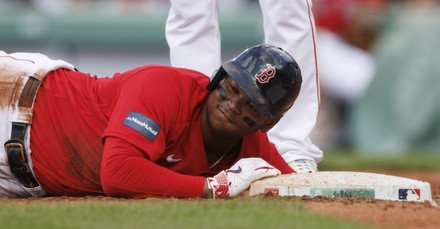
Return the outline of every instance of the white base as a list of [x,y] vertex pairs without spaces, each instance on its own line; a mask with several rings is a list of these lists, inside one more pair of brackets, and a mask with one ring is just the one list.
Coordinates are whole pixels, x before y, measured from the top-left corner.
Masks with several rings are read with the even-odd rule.
[[358,172],[345,172],[337,171],[327,172],[322,171],[314,173],[308,173],[281,175],[256,181],[251,184],[249,192],[250,196],[271,192],[275,195],[284,196],[305,196],[314,197],[318,196],[333,197],[342,197],[355,198],[362,197],[386,200],[405,201],[415,201],[419,202],[428,201],[432,201],[431,187],[429,183],[411,179],[395,176],[374,173]]

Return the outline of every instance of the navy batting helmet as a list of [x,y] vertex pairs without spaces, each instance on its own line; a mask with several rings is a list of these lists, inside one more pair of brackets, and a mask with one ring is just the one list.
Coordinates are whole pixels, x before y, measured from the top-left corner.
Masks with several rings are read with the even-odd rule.
[[257,106],[262,112],[271,117],[282,115],[287,111],[296,99],[300,90],[302,82],[302,78],[300,69],[294,58],[281,48],[265,44],[251,47],[247,49],[233,59],[225,62],[213,76],[207,88],[210,92],[218,86],[220,81],[228,74]]

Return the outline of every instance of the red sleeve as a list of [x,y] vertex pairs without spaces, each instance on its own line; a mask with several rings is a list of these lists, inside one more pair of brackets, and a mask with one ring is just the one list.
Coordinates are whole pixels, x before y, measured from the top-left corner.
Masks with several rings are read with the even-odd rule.
[[120,139],[113,137],[107,137],[105,142],[100,174],[101,174],[101,183],[105,193],[110,196],[136,198],[143,198],[151,196],[158,196],[184,198],[194,198],[201,197],[204,184],[204,178],[200,176],[192,176],[180,174],[158,165],[149,160],[146,155],[134,146]]
[[243,145],[244,143],[244,153],[241,157],[259,157],[265,160],[270,164],[280,170],[282,174],[289,174],[295,172],[285,161],[279,153],[274,144],[269,141],[267,134],[260,131],[255,133],[244,138]]
[[274,153],[274,157],[273,160],[271,164],[275,167],[280,170],[282,174],[286,174],[295,173],[295,172],[287,163],[278,152],[276,149],[275,145],[271,144],[271,149]]
[[295,170],[292,169],[292,167],[290,167],[281,155],[280,155],[277,150],[277,153],[276,153],[273,161],[272,164],[274,166],[281,171],[281,174],[286,174],[295,173]]

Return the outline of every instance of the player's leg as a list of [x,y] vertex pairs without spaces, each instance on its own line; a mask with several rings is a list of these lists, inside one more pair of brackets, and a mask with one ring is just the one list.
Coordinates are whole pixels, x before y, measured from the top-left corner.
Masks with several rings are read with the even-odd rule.
[[260,5],[262,9],[264,24],[265,42],[271,44],[281,47],[287,51],[297,60],[302,72],[303,79],[303,83],[300,94],[294,105],[274,128],[269,133],[269,138],[275,145],[286,161],[298,172],[303,172],[316,171],[316,163],[319,163],[323,157],[323,152],[311,142],[310,135],[315,125],[319,109],[319,105],[320,99],[315,40],[315,26],[311,9],[312,5],[311,0],[260,0]]
[[170,50],[171,65],[178,67],[183,67],[197,70],[209,76],[221,65],[220,40],[220,34],[218,22],[218,5],[217,0],[170,0],[171,6],[166,24],[166,37]]
[[[20,168],[20,162],[14,161],[14,163],[9,159],[5,143],[12,138],[12,121],[22,123],[26,123],[32,115],[29,108],[19,107],[21,101],[22,93],[29,94],[24,92],[26,83],[30,75],[34,75],[35,72],[44,72],[45,69],[34,67],[53,64],[54,67],[59,62],[43,59],[40,60],[41,54],[36,54],[18,53],[8,54],[0,50],[0,82],[1,86],[0,101],[0,141],[2,146],[0,148],[0,197],[32,197],[30,196],[40,197],[47,194],[40,186],[29,188],[24,187],[20,181],[11,170],[11,165],[15,165]],[[23,144],[19,148],[30,149],[30,141],[28,131],[22,140]],[[26,150],[27,165],[32,171],[32,160],[29,150]],[[16,153],[17,141],[7,146],[16,146],[10,151]],[[22,150],[17,152],[24,153]],[[11,158],[19,158],[15,156]]]

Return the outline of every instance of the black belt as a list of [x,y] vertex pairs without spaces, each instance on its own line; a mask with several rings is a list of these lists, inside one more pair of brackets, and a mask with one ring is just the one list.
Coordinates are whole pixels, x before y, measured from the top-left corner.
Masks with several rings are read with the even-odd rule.
[[[24,140],[26,131],[29,124],[20,122],[12,122],[11,138],[4,144],[8,158],[9,164],[11,171],[17,178],[21,182],[23,186],[27,188],[31,188],[38,187],[39,184],[32,172],[29,166],[26,151],[24,144]],[[32,108],[33,103],[39,86],[40,85],[40,81],[33,77],[29,77],[23,89],[19,99],[18,106],[21,107]]]

